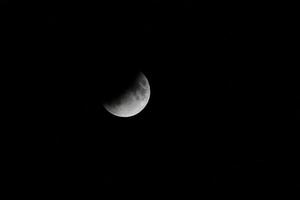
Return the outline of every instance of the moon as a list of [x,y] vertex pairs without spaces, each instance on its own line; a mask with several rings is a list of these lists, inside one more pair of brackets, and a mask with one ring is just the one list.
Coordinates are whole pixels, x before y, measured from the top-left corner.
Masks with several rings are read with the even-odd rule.
[[110,113],[116,116],[121,117],[130,117],[135,115],[141,112],[145,107],[149,101],[150,97],[150,86],[148,81],[146,77],[143,73],[139,73],[139,74],[133,83],[124,93],[119,95],[117,99],[112,100],[103,104],[104,108]]

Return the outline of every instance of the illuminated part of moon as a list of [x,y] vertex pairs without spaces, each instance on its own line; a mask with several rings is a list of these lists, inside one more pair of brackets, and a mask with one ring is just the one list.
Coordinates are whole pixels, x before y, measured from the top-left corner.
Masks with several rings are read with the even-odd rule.
[[137,80],[131,88],[114,101],[110,102],[104,104],[105,109],[112,114],[119,117],[130,117],[135,115],[142,111],[144,109],[148,102],[150,97],[150,86],[148,81],[144,74],[140,73],[139,78],[138,76]]

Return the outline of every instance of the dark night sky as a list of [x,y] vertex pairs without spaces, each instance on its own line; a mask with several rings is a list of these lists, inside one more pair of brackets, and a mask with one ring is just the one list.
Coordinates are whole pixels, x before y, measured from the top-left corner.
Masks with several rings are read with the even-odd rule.
[[[44,1],[40,3],[19,3],[1,2],[1,24],[6,33],[3,37],[7,69],[14,79],[11,83],[16,90],[13,100],[16,117],[26,119],[17,128],[29,134],[14,135],[14,140],[27,141],[13,151],[17,156],[15,168],[24,183],[29,179],[46,193],[55,195],[61,193],[77,196],[103,197],[144,196],[193,196],[194,192],[200,196],[208,195],[215,197],[240,193],[245,195],[252,191],[271,191],[275,188],[299,189],[299,166],[293,158],[299,147],[295,146],[296,132],[293,125],[296,121],[296,113],[290,110],[287,92],[278,68],[269,62],[276,60],[275,52],[276,24],[281,23],[280,18],[267,12],[265,6],[207,3],[198,3],[187,1],[167,3],[155,0],[141,3],[114,3]],[[118,118],[107,113],[100,103],[108,91],[119,85],[131,74],[141,70],[150,81],[151,93],[149,104],[141,113],[131,118]]]

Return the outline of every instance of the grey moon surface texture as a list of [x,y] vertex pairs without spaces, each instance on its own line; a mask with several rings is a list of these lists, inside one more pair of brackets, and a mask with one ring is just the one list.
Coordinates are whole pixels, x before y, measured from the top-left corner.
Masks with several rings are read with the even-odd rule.
[[119,117],[130,117],[135,115],[139,113],[144,109],[148,102],[150,98],[150,86],[148,81],[146,77],[143,73],[140,73],[136,81],[133,86],[128,89],[124,94],[121,94],[119,98],[114,101],[108,102],[104,104],[103,105],[106,110],[112,114]]

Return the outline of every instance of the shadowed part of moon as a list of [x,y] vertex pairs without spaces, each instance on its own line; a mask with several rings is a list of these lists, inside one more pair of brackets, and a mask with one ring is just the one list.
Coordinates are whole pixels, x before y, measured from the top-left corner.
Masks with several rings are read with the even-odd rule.
[[129,117],[137,114],[142,111],[148,102],[150,97],[150,87],[147,78],[141,73],[134,82],[132,86],[126,91],[117,98],[112,101],[105,104],[104,105],[107,111],[114,115],[121,117]]

